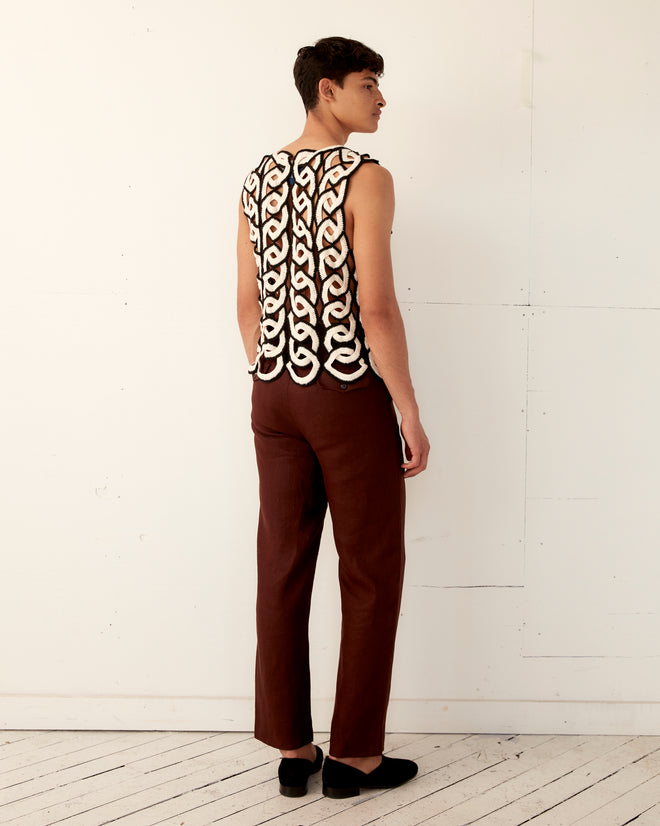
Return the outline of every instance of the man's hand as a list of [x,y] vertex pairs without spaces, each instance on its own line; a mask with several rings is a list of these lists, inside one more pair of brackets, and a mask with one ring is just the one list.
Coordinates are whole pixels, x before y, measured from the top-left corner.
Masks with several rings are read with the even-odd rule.
[[401,432],[405,442],[405,454],[408,461],[401,465],[404,471],[405,478],[410,478],[420,473],[426,469],[428,461],[428,456],[430,449],[430,443],[418,417],[413,417],[409,418],[402,418],[401,427]]

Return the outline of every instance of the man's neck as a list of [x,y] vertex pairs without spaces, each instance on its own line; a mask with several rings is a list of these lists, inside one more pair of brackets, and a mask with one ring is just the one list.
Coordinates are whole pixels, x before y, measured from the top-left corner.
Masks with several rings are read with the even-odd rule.
[[308,113],[304,129],[299,139],[294,143],[299,143],[307,148],[322,148],[326,146],[344,145],[351,134],[342,123],[322,111],[316,109]]

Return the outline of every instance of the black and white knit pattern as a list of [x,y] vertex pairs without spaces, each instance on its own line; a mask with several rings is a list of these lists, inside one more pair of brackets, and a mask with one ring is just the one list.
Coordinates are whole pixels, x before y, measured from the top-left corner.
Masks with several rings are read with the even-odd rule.
[[261,380],[274,380],[286,367],[296,384],[305,385],[315,381],[322,369],[345,382],[357,381],[373,365],[360,320],[353,255],[345,231],[344,205],[350,177],[363,163],[377,161],[340,145],[320,150],[302,150],[293,155],[285,150],[265,156],[257,168],[246,177],[242,194],[243,209],[248,220],[258,271],[261,311],[261,332],[256,360],[249,370]]

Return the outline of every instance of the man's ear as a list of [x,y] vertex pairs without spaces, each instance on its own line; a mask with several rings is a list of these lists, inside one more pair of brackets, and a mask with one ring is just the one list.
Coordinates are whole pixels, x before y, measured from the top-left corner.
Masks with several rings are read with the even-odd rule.
[[326,102],[330,102],[334,100],[334,82],[328,78],[322,78],[319,82],[318,93],[319,91],[319,100],[325,100]]

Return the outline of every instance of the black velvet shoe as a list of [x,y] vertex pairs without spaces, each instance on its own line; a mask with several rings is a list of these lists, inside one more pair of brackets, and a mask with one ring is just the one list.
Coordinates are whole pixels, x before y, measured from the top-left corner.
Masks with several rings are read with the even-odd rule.
[[383,756],[381,764],[369,773],[365,773],[347,764],[331,759],[326,759],[323,768],[323,794],[331,798],[344,798],[359,795],[361,788],[376,789],[394,788],[403,784],[411,779],[417,774],[418,768],[417,764],[410,760]]
[[280,793],[285,796],[292,797],[304,796],[307,791],[307,782],[310,775],[319,771],[323,762],[323,751],[316,745],[316,758],[313,762],[305,758],[281,758],[278,774],[280,785]]

